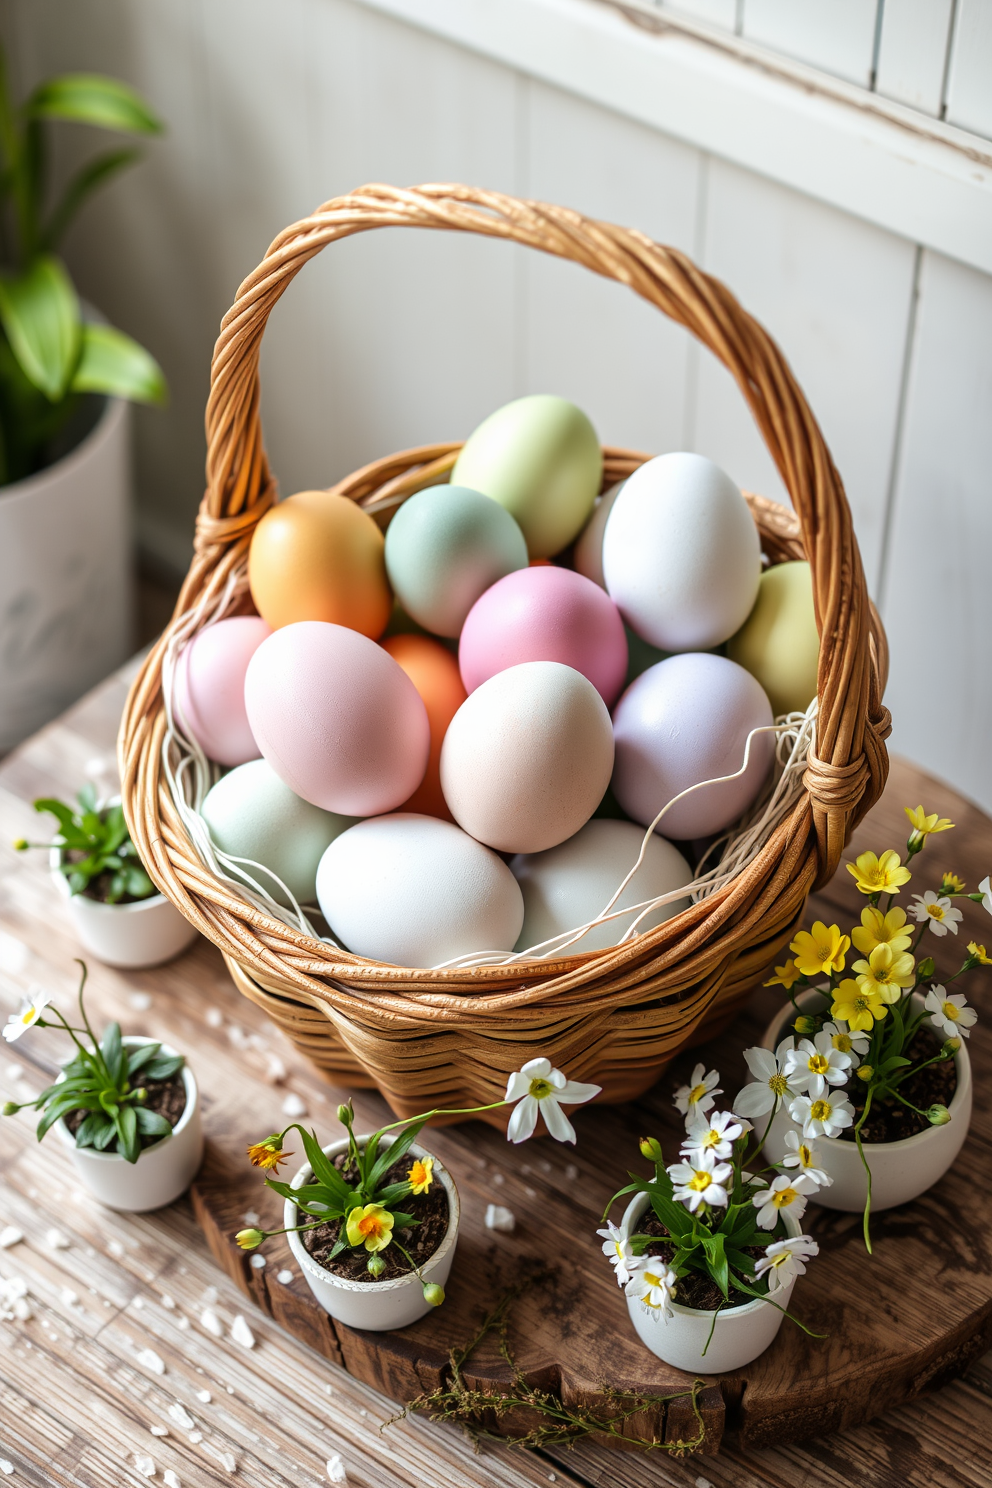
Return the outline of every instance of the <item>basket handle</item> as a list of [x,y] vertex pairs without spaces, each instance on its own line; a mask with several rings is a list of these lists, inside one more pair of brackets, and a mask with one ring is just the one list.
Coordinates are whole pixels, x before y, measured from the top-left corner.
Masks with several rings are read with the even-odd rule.
[[332,241],[380,227],[415,227],[465,232],[512,241],[583,265],[593,272],[622,283],[691,332],[730,371],[745,398],[793,502],[811,565],[816,618],[821,640],[818,679],[819,715],[816,749],[805,775],[819,845],[822,882],[835,871],[860,801],[877,799],[886,778],[889,716],[880,699],[884,680],[884,635],[872,611],[844,488],[818,425],[782,353],[772,339],[720,281],[698,269],[684,253],[655,243],[642,232],[591,219],[563,208],[460,185],[444,184],[405,189],[373,184],[331,201],[278,235],[257,269],[242,282],[234,304],[224,318],[214,352],[206,417],[207,483],[198,521],[195,558],[178,606],[186,609],[209,581],[217,582],[242,559],[255,524],[277,497],[263,444],[260,419],[259,359],[261,339],[271,310],[302,266]]

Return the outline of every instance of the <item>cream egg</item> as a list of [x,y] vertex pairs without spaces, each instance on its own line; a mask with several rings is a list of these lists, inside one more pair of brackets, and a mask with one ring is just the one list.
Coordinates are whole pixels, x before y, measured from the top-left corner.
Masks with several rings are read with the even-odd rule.
[[621,481],[608,488],[597,500],[592,514],[574,546],[574,566],[579,573],[605,589],[602,562],[602,545],[606,524],[615,501],[626,482]]
[[317,895],[322,912],[336,937],[355,954],[401,966],[425,969],[471,953],[511,951],[523,922],[523,900],[516,880],[502,858],[451,823],[412,813],[393,813],[362,822],[337,837],[325,851],[317,871]]

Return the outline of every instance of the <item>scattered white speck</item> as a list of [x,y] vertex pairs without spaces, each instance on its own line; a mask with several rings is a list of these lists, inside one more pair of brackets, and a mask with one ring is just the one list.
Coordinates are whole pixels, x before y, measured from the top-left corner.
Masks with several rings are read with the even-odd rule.
[[152,1424],[149,1429],[151,1434],[156,1437],[163,1438],[168,1436],[168,1430],[165,1426],[157,1424]]
[[107,1242],[107,1251],[113,1257],[119,1259],[123,1257],[125,1253],[125,1246],[118,1240],[112,1239]]
[[546,1159],[540,1159],[539,1166],[542,1172],[549,1175],[552,1171],[552,1164]]
[[0,970],[8,974],[16,975],[20,973],[26,968],[30,955],[29,947],[20,940],[6,932],[0,931]]
[[137,1362],[144,1367],[161,1376],[165,1373],[166,1366],[161,1357],[153,1349],[147,1348],[139,1352],[137,1356]]
[[71,1307],[78,1302],[78,1294],[71,1288],[66,1286],[61,1289],[61,1298],[64,1304]]
[[237,1470],[237,1463],[233,1454],[229,1452],[223,1452],[218,1455],[221,1464],[229,1474],[234,1474]]
[[190,1325],[188,1317],[184,1316],[180,1316],[177,1320],[177,1326],[179,1329],[184,1331],[189,1329]]
[[49,1248],[56,1250],[66,1249],[69,1248],[70,1242],[66,1236],[56,1228],[52,1227],[46,1232],[45,1241]]
[[7,1475],[11,1475],[14,1470],[13,1464],[8,1459],[0,1459],[0,1473]]
[[551,1471],[548,1475],[549,1481],[554,1482],[556,1481],[556,1474]]
[[495,1186],[502,1186],[505,1182],[505,1178],[503,1174],[499,1173],[494,1173],[492,1177],[492,1181]]
[[533,1199],[537,1197],[537,1191],[531,1187],[525,1186],[524,1192],[526,1196]]
[[0,1232],[0,1249],[6,1249],[21,1242],[24,1237],[22,1231],[13,1225],[7,1225]]
[[211,1307],[217,1303],[219,1295],[217,1288],[213,1286],[208,1286],[204,1291],[201,1299],[204,1306]]
[[268,1040],[258,1033],[253,1032],[249,1036],[249,1043],[252,1048],[263,1053],[268,1050]]
[[153,1003],[153,998],[149,993],[142,991],[132,991],[129,995],[128,1000],[129,1004],[134,1010],[142,1012],[149,1010]]
[[[260,1216],[253,1210],[244,1212],[243,1219],[246,1225],[254,1226],[259,1223]],[[216,1294],[214,1299],[216,1301]]]
[[278,1084],[286,1079],[288,1072],[284,1061],[277,1055],[268,1051],[265,1056],[266,1062],[266,1078],[270,1083]]
[[327,1478],[331,1483],[342,1484],[347,1484],[347,1473],[340,1454],[334,1454],[326,1463]]
[[198,1430],[193,1430],[188,1434],[188,1439],[191,1444],[196,1445],[200,1443],[203,1439],[203,1433]]
[[223,1336],[223,1327],[217,1314],[212,1308],[208,1307],[203,1310],[200,1321],[205,1330],[215,1337],[220,1338]]
[[22,1066],[13,1060],[4,1064],[4,1073],[7,1079],[14,1083],[18,1082],[25,1077],[25,1072]]
[[701,1476],[700,1476],[695,1479],[694,1488],[713,1488],[713,1484],[708,1480]]
[[233,1395],[235,1392],[234,1387],[228,1385],[226,1388],[228,1394]]
[[8,1279],[0,1278],[0,1319],[26,1321],[33,1315],[28,1296],[27,1284],[22,1277],[12,1277]]
[[168,1409],[168,1414],[171,1420],[184,1430],[189,1431],[196,1429],[196,1423],[194,1419],[180,1402],[174,1402]]
[[250,1040],[245,1030],[240,1025],[232,1024],[227,1029],[228,1038],[231,1044],[235,1049],[242,1050],[250,1047]]
[[117,763],[115,755],[108,754],[94,756],[87,760],[84,766],[84,772],[91,779],[98,780],[104,776],[117,777]]
[[135,1309],[140,1310],[144,1308],[144,1300],[139,1296],[135,1296],[132,1300],[132,1304]]
[[135,1467],[139,1473],[148,1478],[155,1476],[156,1468],[153,1459],[148,1456],[139,1456],[135,1458]]
[[247,1322],[243,1316],[239,1314],[235,1318],[230,1330],[232,1340],[249,1349],[255,1347],[255,1339]]
[[211,1391],[203,1389],[196,1392],[198,1400],[199,1400],[203,1403],[210,1403],[212,1399]]
[[250,1264],[252,1268],[259,1270],[265,1267],[266,1263],[266,1258],[263,1254],[256,1253],[250,1257]]
[[174,1299],[169,1294],[163,1294],[160,1299],[162,1307],[168,1310],[174,1310],[176,1305]]
[[28,1190],[28,1197],[32,1199],[37,1199],[39,1196],[39,1192],[37,1188],[32,1186]]
[[567,1180],[573,1182],[577,1180],[579,1176],[579,1170],[576,1164],[572,1163],[568,1163],[565,1167],[564,1171],[564,1175]]
[[277,1281],[283,1285],[287,1285],[293,1281],[294,1273],[290,1270],[284,1269],[277,1272]]
[[362,1408],[359,1412],[360,1416],[367,1417],[368,1413],[367,1409]]
[[282,1111],[285,1115],[296,1118],[307,1115],[307,1107],[303,1100],[296,1094],[291,1092],[287,1094],[282,1104]]
[[163,1481],[167,1488],[181,1488],[180,1480],[176,1474],[172,1469],[167,1469],[163,1475]]
[[487,1229],[508,1233],[512,1233],[517,1225],[513,1212],[505,1207],[489,1204],[486,1210],[484,1223]]
[[208,1025],[213,1028],[220,1028],[223,1024],[223,1015],[220,1009],[216,1007],[211,1007],[206,1010],[205,1016],[205,1020]]

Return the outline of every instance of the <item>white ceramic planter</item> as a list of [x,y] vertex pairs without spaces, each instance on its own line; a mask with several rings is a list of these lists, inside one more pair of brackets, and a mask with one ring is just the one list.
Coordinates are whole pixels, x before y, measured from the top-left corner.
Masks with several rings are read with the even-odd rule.
[[[674,1316],[665,1320],[638,1300],[626,1297],[629,1316],[638,1336],[648,1349],[669,1365],[694,1374],[718,1374],[739,1369],[763,1353],[774,1340],[784,1320],[784,1310],[789,1308],[795,1280],[774,1294],[775,1306],[761,1299],[720,1311],[714,1325],[712,1312],[672,1303]],[[631,1234],[636,1233],[638,1221],[650,1202],[647,1193],[634,1196],[624,1215],[623,1224]],[[785,1212],[783,1218],[788,1234],[794,1237],[802,1232],[794,1217]]]
[[[431,1311],[433,1306],[424,1299],[422,1282],[414,1272],[394,1280],[358,1282],[339,1277],[317,1264],[307,1252],[298,1233],[289,1233],[288,1238],[291,1249],[316,1300],[332,1317],[350,1327],[374,1331],[387,1331],[405,1327]],[[435,1156],[433,1173],[442,1183],[449,1198],[449,1228],[439,1248],[421,1268],[422,1281],[446,1285],[456,1249],[460,1213],[459,1199],[453,1179]],[[288,1228],[301,1223],[296,1203],[287,1199],[284,1209],[284,1225]],[[349,1146],[347,1139],[325,1146],[322,1151],[332,1160]],[[309,1180],[312,1168],[307,1164],[292,1177],[292,1188],[298,1188]],[[409,1148],[410,1157],[434,1156],[416,1143]],[[371,1134],[356,1136],[360,1146],[367,1142]]]
[[60,870],[61,852],[57,847],[51,854],[52,875],[78,939],[86,952],[108,965],[119,968],[138,969],[159,965],[176,957],[195,939],[197,932],[165,895],[159,894],[135,903],[110,905],[80,894],[72,894],[65,876]]
[[[181,1070],[186,1094],[185,1109],[172,1134],[143,1149],[136,1163],[131,1164],[118,1154],[77,1147],[74,1137],[62,1119],[55,1123],[55,1129],[67,1147],[78,1176],[90,1192],[105,1206],[119,1211],[142,1212],[160,1208],[173,1202],[188,1188],[202,1161],[203,1139],[198,1088],[187,1061]],[[131,1047],[153,1041],[145,1037],[126,1036],[122,1043]],[[163,1053],[174,1054],[178,1051],[162,1043]]]
[[[968,1133],[972,1108],[972,1076],[966,1041],[955,1057],[958,1083],[949,1108],[951,1119],[945,1126],[932,1126],[914,1136],[891,1143],[864,1145],[872,1176],[872,1212],[885,1210],[911,1201],[934,1185],[954,1162]],[[867,1178],[855,1142],[820,1136],[814,1141],[819,1165],[834,1179],[831,1186],[817,1189],[809,1198],[825,1208],[851,1212],[862,1212],[867,1199]],[[764,1149],[769,1161],[780,1161],[786,1152],[785,1134],[795,1126],[782,1109],[774,1118]],[[762,1044],[773,1050],[785,1035],[794,1010],[788,1002],[769,1026]],[[815,993],[804,993],[798,999],[800,1007],[814,1005],[818,1000]],[[922,1008],[923,998],[914,996],[915,1007]]]
[[131,513],[131,478],[129,440],[129,404],[108,399],[98,423],[71,453],[38,474],[0,489],[0,753],[8,750],[57,714],[127,659],[132,644]]

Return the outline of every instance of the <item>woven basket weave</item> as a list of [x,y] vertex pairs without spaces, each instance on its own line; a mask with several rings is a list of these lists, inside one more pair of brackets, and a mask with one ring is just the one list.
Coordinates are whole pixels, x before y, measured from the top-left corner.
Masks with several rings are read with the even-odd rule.
[[[759,497],[747,497],[769,559],[809,557],[821,644],[818,681],[819,719],[799,801],[750,864],[727,887],[621,947],[533,964],[427,971],[380,965],[335,949],[262,914],[203,866],[187,836],[161,772],[166,723],[161,683],[166,634],[153,649],[132,688],[118,737],[123,801],[132,836],[157,885],[224,954],[235,981],[331,1079],[346,1085],[377,1085],[401,1116],[434,1104],[461,1107],[501,1098],[507,1073],[540,1052],[575,1079],[600,1083],[605,1101],[629,1100],[648,1088],[677,1050],[732,1012],[790,936],[812,888],[832,876],[853,826],[881,794],[887,772],[888,714],[881,702],[887,662],[884,634],[871,605],[844,491],[816,421],[778,347],[726,288],[681,254],[638,233],[560,208],[456,185],[407,189],[373,185],[332,201],[282,233],[240,288],[216,343],[207,413],[207,486],[198,521],[195,556],[169,629],[199,601],[221,595],[232,576],[244,573],[253,526],[277,498],[261,437],[258,352],[269,314],[296,273],[330,242],[374,228],[404,226],[468,232],[525,244],[619,281],[694,334],[734,375],[790,493],[796,515]],[[358,471],[334,488],[385,521],[402,500],[449,470],[461,445],[445,443],[397,454]],[[629,474],[649,456],[606,448],[603,486]]]

